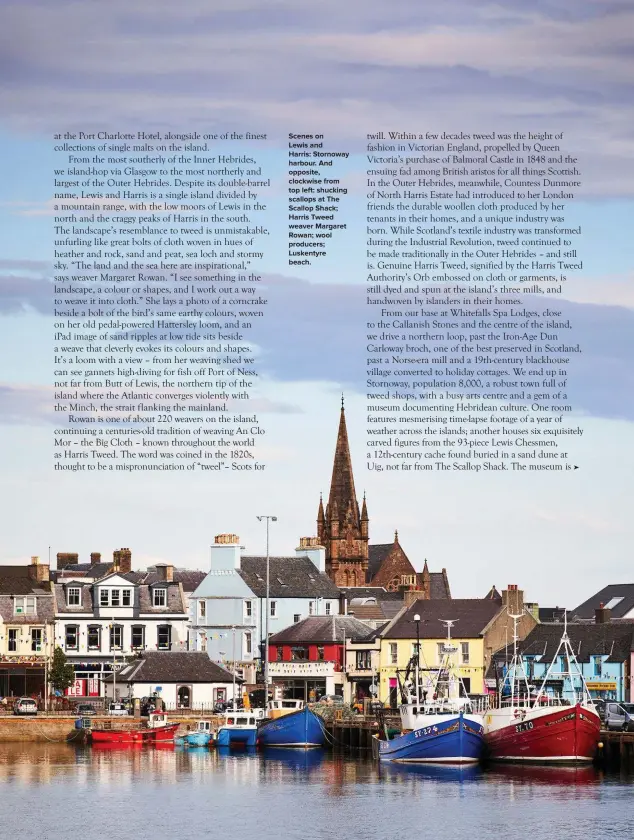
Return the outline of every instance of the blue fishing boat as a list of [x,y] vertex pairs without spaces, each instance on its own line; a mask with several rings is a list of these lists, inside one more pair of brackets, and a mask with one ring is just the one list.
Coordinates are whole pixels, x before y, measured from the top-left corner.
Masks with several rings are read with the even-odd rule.
[[448,632],[440,665],[436,668],[420,667],[420,641],[403,677],[398,674],[403,702],[400,708],[401,734],[392,736],[386,726],[373,740],[373,754],[381,761],[409,763],[432,763],[467,764],[479,762],[484,752],[484,724],[482,715],[477,714],[455,667],[453,658],[458,649],[451,641],[451,626],[453,622],[445,622]]
[[324,725],[322,719],[300,700],[275,700],[270,703],[268,718],[260,722],[257,735],[257,742],[260,747],[271,747],[310,748],[323,746],[325,742]]
[[215,734],[212,729],[211,722],[207,720],[198,721],[196,729],[185,736],[185,742],[190,746],[196,746],[205,747],[215,745]]
[[423,714],[426,725],[389,739],[378,739],[378,757],[381,761],[431,763],[447,763],[458,764],[477,763],[483,754],[484,736],[483,725],[477,717],[460,711],[456,714],[451,712],[439,715]]
[[257,742],[258,722],[263,716],[263,710],[245,709],[234,710],[225,713],[225,719],[218,731],[217,745],[221,747],[255,747]]

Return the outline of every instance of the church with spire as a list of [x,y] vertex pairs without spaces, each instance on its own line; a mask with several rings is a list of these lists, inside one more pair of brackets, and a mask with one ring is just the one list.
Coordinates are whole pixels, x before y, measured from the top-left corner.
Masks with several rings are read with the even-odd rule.
[[418,592],[417,597],[426,599],[451,598],[446,570],[436,573],[429,572],[426,559],[422,572],[416,572],[400,543],[396,531],[393,543],[371,545],[369,541],[369,518],[365,493],[360,508],[356,493],[346,423],[344,403],[342,399],[329,496],[325,507],[320,495],[317,520],[317,535],[319,543],[326,548],[326,572],[336,585],[343,588],[360,587],[380,587],[392,592]]

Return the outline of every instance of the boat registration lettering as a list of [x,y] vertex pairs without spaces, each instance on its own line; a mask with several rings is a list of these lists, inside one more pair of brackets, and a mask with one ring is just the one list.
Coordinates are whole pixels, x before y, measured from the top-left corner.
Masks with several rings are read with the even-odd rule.
[[437,734],[438,730],[437,726],[433,726],[427,727],[423,729],[417,730],[414,733],[415,738],[425,737],[431,734]]
[[526,721],[515,725],[515,729],[517,733],[532,730],[534,726],[533,722],[529,721]]

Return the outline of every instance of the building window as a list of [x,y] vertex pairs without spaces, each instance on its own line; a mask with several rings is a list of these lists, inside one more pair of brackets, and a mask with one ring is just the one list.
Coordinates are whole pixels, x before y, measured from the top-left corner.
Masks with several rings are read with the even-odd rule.
[[324,647],[322,646],[318,646],[317,649],[317,660],[320,661],[324,661],[325,656],[324,651]]
[[440,664],[443,662],[445,655],[444,650],[445,642],[441,642],[437,644],[437,663]]
[[101,627],[97,625],[93,625],[88,627],[87,632],[87,645],[89,650],[100,650],[101,646]]
[[67,606],[79,606],[81,603],[81,591],[79,587],[69,587],[67,591]]
[[602,657],[600,656],[593,657],[594,671],[594,676],[598,676],[598,677],[602,676]]
[[167,599],[167,590],[163,588],[159,589],[154,589],[153,594],[153,607],[165,607]]
[[294,623],[298,623],[301,619],[301,614],[294,614]]
[[42,639],[43,633],[42,629],[36,628],[31,628],[31,651],[38,653],[42,651]]
[[461,663],[464,665],[468,665],[470,660],[469,642],[461,642]]
[[110,650],[118,650],[122,649],[123,645],[123,627],[120,625],[110,625]]
[[356,651],[356,670],[367,670],[371,669],[371,651],[367,650]]
[[74,625],[66,625],[65,630],[65,646],[66,650],[77,650],[79,637],[78,627]]
[[25,596],[23,597],[16,597],[14,600],[14,613],[17,615],[36,615],[36,600],[34,596]]
[[246,619],[250,619],[252,617],[253,611],[253,606],[251,600],[246,600],[248,601],[244,601],[244,615]]
[[131,647],[135,649],[141,649],[145,647],[145,627],[141,625],[131,627]]
[[132,606],[132,591],[128,589],[122,590],[122,606]]
[[305,647],[297,646],[292,646],[291,649],[291,661],[304,661],[308,660],[308,652]]
[[315,603],[314,601],[310,601],[309,604],[309,614],[310,616],[314,615],[315,611]]
[[111,589],[111,606],[116,606],[116,607],[120,606],[120,589]]
[[398,648],[397,643],[390,643],[390,664],[398,664]]
[[19,630],[16,628],[9,628],[8,633],[8,652],[17,652],[18,644],[18,636]]
[[171,650],[171,626],[169,625],[158,626],[157,635],[157,648],[160,650]]
[[326,615],[330,615],[332,606],[330,602],[327,601],[325,604],[325,613]]
[[281,647],[277,647],[276,650],[276,661],[280,662],[283,661],[283,648]]
[[109,605],[109,593],[107,589],[102,588],[100,591],[100,606],[104,607]]
[[244,635],[244,645],[245,655],[252,655],[252,637],[250,632],[246,632]]
[[276,617],[277,615],[277,603],[275,600],[271,600],[273,601],[270,601],[270,616],[272,617]]
[[206,601],[200,600],[198,603],[198,616],[200,620],[204,620],[206,617]]

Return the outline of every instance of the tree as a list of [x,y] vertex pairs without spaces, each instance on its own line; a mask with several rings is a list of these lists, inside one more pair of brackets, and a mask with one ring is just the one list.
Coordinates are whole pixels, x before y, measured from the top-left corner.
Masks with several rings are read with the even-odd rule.
[[75,681],[75,674],[73,666],[67,662],[67,658],[63,650],[58,645],[54,651],[49,673],[49,681],[54,690],[63,691],[71,686]]

